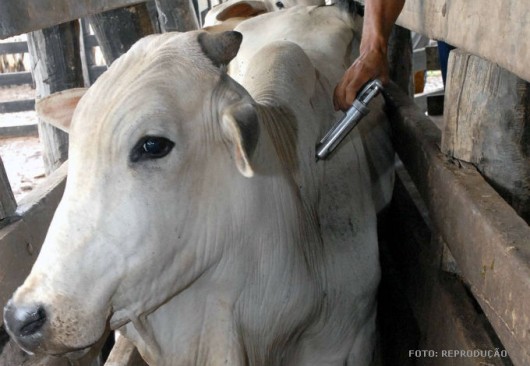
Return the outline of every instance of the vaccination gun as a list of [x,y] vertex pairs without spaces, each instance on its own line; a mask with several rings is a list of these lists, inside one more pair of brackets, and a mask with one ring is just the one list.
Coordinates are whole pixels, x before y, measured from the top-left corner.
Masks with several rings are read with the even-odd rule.
[[342,118],[333,125],[333,126],[316,146],[316,160],[326,159],[331,154],[354,127],[359,123],[361,119],[369,113],[368,104],[383,88],[380,80],[374,79],[366,84],[358,94],[355,100],[350,108]]

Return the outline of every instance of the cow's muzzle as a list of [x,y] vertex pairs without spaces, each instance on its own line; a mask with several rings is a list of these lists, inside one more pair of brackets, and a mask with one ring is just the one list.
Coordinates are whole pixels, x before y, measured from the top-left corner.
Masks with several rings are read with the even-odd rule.
[[43,329],[48,319],[47,314],[43,306],[38,304],[34,305],[16,306],[14,305],[11,299],[4,308],[4,323],[9,334],[23,349],[29,352],[35,351],[39,346],[42,340],[44,334]]

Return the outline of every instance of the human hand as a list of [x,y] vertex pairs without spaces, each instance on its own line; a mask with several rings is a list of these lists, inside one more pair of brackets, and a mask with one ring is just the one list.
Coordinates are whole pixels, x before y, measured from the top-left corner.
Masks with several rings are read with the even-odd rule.
[[389,67],[386,52],[383,52],[379,49],[373,48],[363,52],[347,70],[341,80],[336,87],[334,91],[334,104],[335,110],[340,110],[345,111],[349,109],[353,103],[357,94],[362,86],[370,80],[377,78],[385,85],[389,79]]

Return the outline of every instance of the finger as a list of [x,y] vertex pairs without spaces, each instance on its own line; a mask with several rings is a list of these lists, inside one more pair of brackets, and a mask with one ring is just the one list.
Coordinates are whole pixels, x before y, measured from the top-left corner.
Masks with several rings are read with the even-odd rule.
[[348,84],[343,87],[343,93],[341,101],[341,109],[345,110],[350,108],[354,101],[357,95],[361,88],[370,78],[365,75],[361,75],[356,78],[349,80]]
[[339,110],[338,103],[337,99],[338,99],[337,95],[338,91],[337,90],[339,85],[338,83],[334,90],[333,97],[333,102],[334,110],[337,111]]
[[341,80],[337,86],[335,87],[334,94],[334,106],[335,110],[343,110],[343,106],[344,102],[343,102],[345,94],[345,87],[344,80]]
[[337,110],[347,111],[352,104],[355,96],[355,91],[353,91],[353,99],[351,95],[352,93],[350,86],[352,82],[352,77],[355,77],[355,73],[352,73],[351,70],[348,70],[345,75],[342,81],[338,86],[335,94],[336,98],[336,106]]

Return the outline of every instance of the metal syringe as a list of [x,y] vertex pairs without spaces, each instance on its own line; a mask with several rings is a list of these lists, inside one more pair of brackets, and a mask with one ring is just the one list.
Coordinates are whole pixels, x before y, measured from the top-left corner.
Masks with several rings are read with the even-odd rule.
[[366,84],[358,94],[357,97],[350,108],[342,118],[333,125],[333,126],[316,146],[316,160],[325,159],[331,154],[352,129],[358,124],[361,119],[369,113],[367,105],[383,88],[381,81],[377,79],[374,79]]

